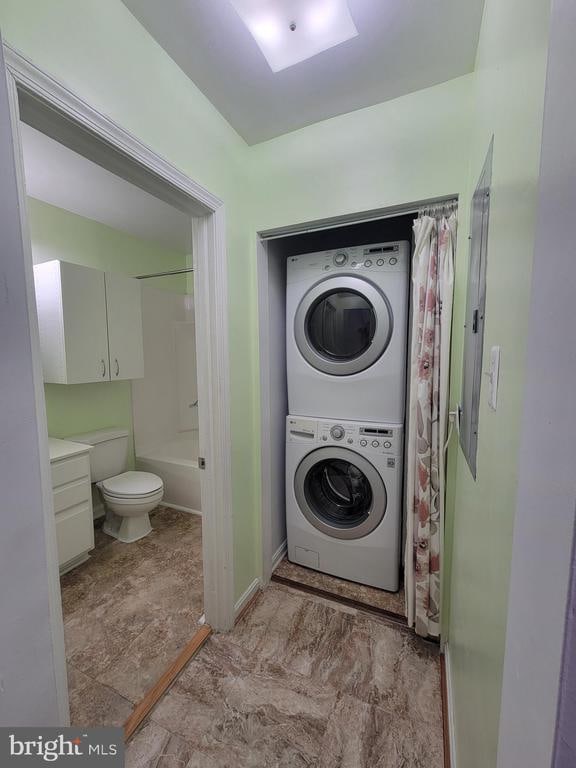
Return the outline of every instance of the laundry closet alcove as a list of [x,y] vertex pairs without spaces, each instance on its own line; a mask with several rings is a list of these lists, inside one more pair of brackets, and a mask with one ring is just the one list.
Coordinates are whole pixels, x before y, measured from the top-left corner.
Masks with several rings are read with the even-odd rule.
[[[405,429],[405,441],[392,430],[389,436],[373,435],[371,439],[388,447],[390,466],[408,467],[406,454],[412,429],[409,418],[408,382],[411,373],[412,334],[418,329],[411,305],[414,251],[414,228],[419,212],[435,223],[428,214],[448,214],[456,208],[455,198],[450,197],[318,222],[260,233],[258,240],[259,347],[260,357],[262,468],[263,577],[264,584],[271,580],[297,582],[302,589],[333,595],[342,600],[371,607],[403,623],[415,624],[415,581],[413,572],[408,575],[409,586],[413,593],[407,602],[404,591],[404,551],[413,552],[414,526],[407,519],[407,487],[413,487],[413,471],[400,471],[398,484],[401,509],[401,532],[398,550],[398,592],[393,586],[377,589],[362,583],[353,569],[341,578],[326,577],[312,552],[310,563],[302,551],[296,565],[287,560],[286,499],[295,470],[294,461],[287,452],[287,415],[296,434],[306,433],[311,412],[300,417],[300,404],[295,414],[289,410],[287,380],[287,335],[294,332],[287,322],[287,261],[300,255],[342,250],[364,249],[377,245],[407,242],[409,246],[409,275],[404,320],[408,326],[402,357],[405,400],[399,417],[387,421],[401,422]],[[330,446],[330,428],[339,429],[339,417],[329,418],[328,411],[317,414],[318,441],[328,439]],[[362,416],[365,422],[358,421],[360,431],[368,431],[384,420],[364,409]],[[340,450],[366,444],[365,435],[347,433]],[[377,259],[387,254],[364,255],[364,266],[376,265]],[[372,483],[368,482],[367,495],[379,494],[376,475]],[[428,249],[430,269],[436,258],[435,252]],[[434,628],[427,626],[421,634],[434,636]],[[412,543],[406,548],[407,530]],[[383,503],[386,512],[386,479]],[[288,351],[288,366],[294,365]],[[372,476],[367,465],[366,478]],[[322,429],[327,430],[327,437],[322,436]],[[447,418],[447,411],[443,411],[442,418]],[[371,273],[363,275],[372,280]],[[315,407],[321,407],[320,398]],[[394,497],[395,489],[388,496]]]

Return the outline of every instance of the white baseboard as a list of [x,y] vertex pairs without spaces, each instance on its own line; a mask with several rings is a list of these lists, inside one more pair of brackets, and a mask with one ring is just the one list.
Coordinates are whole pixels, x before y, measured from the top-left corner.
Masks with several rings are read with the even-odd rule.
[[272,560],[271,569],[272,574],[279,565],[282,560],[287,552],[287,542],[285,539],[273,555]]
[[173,509],[177,511],[180,511],[200,516],[202,515],[202,511],[188,507],[169,503],[165,501],[161,502],[161,506]]
[[236,619],[243,609],[249,602],[259,590],[261,586],[261,582],[259,578],[255,578],[253,581],[237,601],[234,608],[234,613]]
[[455,739],[455,719],[451,663],[449,644],[446,642],[443,649],[446,681],[447,708],[449,737],[451,768],[457,768],[457,757]]

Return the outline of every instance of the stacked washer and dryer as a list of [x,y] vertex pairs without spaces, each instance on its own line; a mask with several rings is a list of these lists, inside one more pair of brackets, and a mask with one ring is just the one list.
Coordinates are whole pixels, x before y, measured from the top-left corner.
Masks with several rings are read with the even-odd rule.
[[287,368],[289,413],[286,432],[286,502],[288,557],[292,562],[345,579],[392,591],[399,589],[401,547],[404,434],[410,245],[408,241],[397,241],[290,256],[287,263]]

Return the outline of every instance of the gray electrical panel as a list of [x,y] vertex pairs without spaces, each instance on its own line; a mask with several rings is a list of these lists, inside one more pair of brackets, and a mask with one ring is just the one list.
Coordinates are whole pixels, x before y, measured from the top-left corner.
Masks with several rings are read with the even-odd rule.
[[464,345],[462,395],[460,407],[460,443],[474,479],[476,477],[477,446],[479,423],[479,410],[482,373],[483,340],[484,330],[486,289],[486,270],[493,146],[493,139],[490,144],[484,165],[472,200],[470,230],[470,243]]

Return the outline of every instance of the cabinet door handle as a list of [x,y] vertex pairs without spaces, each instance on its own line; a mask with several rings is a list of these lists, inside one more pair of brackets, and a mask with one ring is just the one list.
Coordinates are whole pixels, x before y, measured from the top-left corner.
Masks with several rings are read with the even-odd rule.
[[104,359],[101,359],[102,371],[102,377],[103,379],[106,375],[106,364]]
[[119,365],[118,359],[116,358],[115,357],[116,374],[115,374],[118,378],[120,368]]

